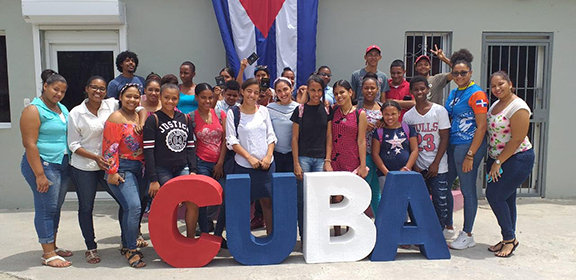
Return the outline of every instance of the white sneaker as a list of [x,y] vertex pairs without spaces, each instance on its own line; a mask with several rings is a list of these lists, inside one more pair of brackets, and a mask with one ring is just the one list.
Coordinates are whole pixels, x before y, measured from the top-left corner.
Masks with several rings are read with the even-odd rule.
[[449,229],[445,228],[443,231],[443,234],[446,240],[450,240],[454,239],[455,235],[455,233],[454,229]]
[[469,236],[466,232],[462,231],[461,230],[457,238],[450,244],[450,248],[454,249],[461,250],[469,248],[476,246],[473,236]]

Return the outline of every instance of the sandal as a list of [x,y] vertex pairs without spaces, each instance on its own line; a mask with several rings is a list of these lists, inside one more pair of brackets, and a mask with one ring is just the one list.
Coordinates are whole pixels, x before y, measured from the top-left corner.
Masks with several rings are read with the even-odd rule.
[[[127,249],[129,248],[124,247],[120,248],[120,251],[121,255],[125,255],[131,250]],[[144,256],[142,252],[138,250],[134,251],[135,253],[140,255],[142,259],[143,257],[144,259]]]
[[[496,244],[492,246],[488,247],[488,251],[493,252],[499,252],[502,248],[504,244],[503,241],[501,241]],[[497,248],[499,249],[496,249]]]
[[149,245],[147,241],[145,241],[142,235],[139,235],[136,241],[137,243],[137,248],[141,248],[146,247]]
[[[500,257],[507,258],[511,256],[517,247],[518,247],[519,243],[516,239],[513,239],[513,240],[506,242],[502,241],[502,243],[503,245],[501,250],[495,253],[495,256]],[[497,254],[503,251],[505,245],[508,245],[511,244],[513,245],[513,247],[508,254],[504,255],[499,255]]]
[[62,257],[69,257],[73,256],[73,252],[65,249],[57,248],[56,247],[55,252],[56,254]]
[[[70,262],[66,260],[62,257],[58,255],[54,255],[54,256],[48,258],[44,258],[43,256],[48,254],[55,253],[55,251],[51,251],[53,252],[44,253],[42,257],[41,256],[42,264],[43,265],[56,268],[63,268],[71,266],[71,262]],[[51,263],[56,260],[60,260],[61,262],[68,263],[65,265],[57,265],[51,264]]]
[[[146,263],[142,260],[142,256],[143,257],[141,253],[137,251],[128,251],[127,254],[127,259],[129,263],[130,266],[134,268],[141,268],[146,266]],[[139,259],[134,261],[131,260],[137,256],[139,256]]]
[[85,254],[86,262],[92,264],[96,264],[100,262],[101,260],[101,258],[97,251],[97,249],[93,249],[85,252]]

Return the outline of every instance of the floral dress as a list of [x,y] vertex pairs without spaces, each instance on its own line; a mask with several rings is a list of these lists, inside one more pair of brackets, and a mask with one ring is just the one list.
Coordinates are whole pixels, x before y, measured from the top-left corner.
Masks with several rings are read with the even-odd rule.
[[[371,123],[375,125],[378,121],[382,119],[382,112],[379,110],[375,110],[363,109],[366,114],[367,118],[367,123]],[[377,129],[373,129],[371,130],[367,130],[366,133],[366,152],[368,155],[371,154],[372,139],[373,133]]]

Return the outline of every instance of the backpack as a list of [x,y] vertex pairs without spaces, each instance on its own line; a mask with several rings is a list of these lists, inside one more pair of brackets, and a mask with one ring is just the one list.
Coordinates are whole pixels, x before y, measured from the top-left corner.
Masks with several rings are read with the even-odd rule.
[[[401,126],[406,135],[407,139],[411,138],[410,137],[410,129],[408,125],[404,122],[401,122]],[[378,128],[377,131],[380,141],[381,144],[383,141],[383,128]]]
[[[232,174],[234,173],[235,161],[234,156],[235,158],[236,153],[232,150],[227,150],[226,154],[223,168],[224,174]],[[232,110],[234,117],[234,124],[236,137],[238,137],[238,128],[240,121],[241,112],[240,111],[240,107],[235,105],[235,106],[230,107],[230,110]]]
[[[196,124],[194,120],[195,120],[195,112],[197,111],[192,111],[188,113],[187,116],[189,116],[191,120],[193,132],[195,130]],[[226,125],[222,123],[221,115],[221,111],[223,111],[219,108],[214,108],[216,114],[222,126],[224,126]]]

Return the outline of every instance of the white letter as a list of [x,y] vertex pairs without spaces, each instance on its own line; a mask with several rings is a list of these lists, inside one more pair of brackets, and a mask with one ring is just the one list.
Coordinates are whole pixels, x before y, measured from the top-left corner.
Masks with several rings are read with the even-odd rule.
[[[366,257],[372,250],[376,241],[376,227],[370,218],[364,214],[371,201],[371,190],[368,184],[360,177],[349,172],[314,172],[316,173],[304,173],[304,238],[303,255],[307,263],[338,262],[358,261]],[[338,237],[330,237],[330,227],[335,225],[349,226],[348,232]],[[337,204],[330,204],[330,196],[341,195],[345,197],[343,201]]]

